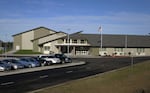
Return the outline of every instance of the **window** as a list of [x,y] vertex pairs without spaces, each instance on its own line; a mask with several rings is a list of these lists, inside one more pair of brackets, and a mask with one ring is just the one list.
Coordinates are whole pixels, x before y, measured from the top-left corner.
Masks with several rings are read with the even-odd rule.
[[73,40],[73,43],[77,43],[77,40]]
[[81,44],[85,44],[86,42],[86,40],[81,40]]
[[47,51],[51,50],[50,49],[50,46],[44,46],[44,50]]
[[137,48],[137,52],[140,53],[144,53],[145,51],[145,49],[143,48]]

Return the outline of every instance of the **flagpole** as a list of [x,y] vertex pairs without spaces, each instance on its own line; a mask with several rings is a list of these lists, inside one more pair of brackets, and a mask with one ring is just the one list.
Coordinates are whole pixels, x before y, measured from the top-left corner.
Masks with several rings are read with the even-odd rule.
[[100,54],[99,52],[100,56],[102,51],[102,45],[103,47],[102,43],[103,45],[102,41],[103,42],[102,29],[101,25],[99,28],[100,36]]

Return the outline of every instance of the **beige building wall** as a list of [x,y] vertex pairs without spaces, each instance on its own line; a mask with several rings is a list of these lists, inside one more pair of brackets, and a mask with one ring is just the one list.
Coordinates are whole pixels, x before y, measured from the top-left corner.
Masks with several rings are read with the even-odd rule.
[[22,39],[21,35],[18,35],[14,36],[13,40],[14,38],[13,49],[16,50],[20,50],[22,47],[22,43],[21,45]]
[[48,29],[44,28],[39,28],[38,30],[37,28],[35,32],[34,30],[34,39],[45,36],[50,34],[57,33],[54,31],[52,31]]
[[32,31],[29,32],[25,32],[27,33],[22,34],[22,50],[32,50],[33,48],[33,43],[30,41],[34,39],[34,32]]
[[99,54],[99,48],[95,47],[91,47],[90,50],[90,55],[98,56]]
[[46,54],[55,53],[59,53],[59,49],[56,47],[56,43],[57,45],[58,43],[57,39],[56,41],[50,42],[43,45],[43,49],[45,47],[49,47],[49,50],[43,50],[43,53]]
[[146,48],[145,51],[146,55],[150,56],[150,48]]
[[63,39],[59,39],[58,41],[57,39],[58,44],[60,44],[64,43]]
[[112,55],[114,52],[114,48],[106,48],[107,54],[108,55]]
[[40,47],[38,45],[38,40],[36,40],[32,42],[33,44],[33,51],[36,52],[42,52],[42,48],[41,50]]
[[[139,53],[137,52],[137,48],[123,48],[123,52],[122,52],[124,56],[129,56],[129,51],[131,54],[130,56],[141,56],[150,55],[150,48],[145,48],[144,47],[145,51],[144,53]],[[108,55],[111,55],[116,52],[113,50],[116,48],[107,48],[107,51]]]
[[64,37],[65,36],[67,35],[63,33],[57,33],[46,37],[44,37],[41,39],[39,39],[39,44],[40,44],[50,41],[60,38]]

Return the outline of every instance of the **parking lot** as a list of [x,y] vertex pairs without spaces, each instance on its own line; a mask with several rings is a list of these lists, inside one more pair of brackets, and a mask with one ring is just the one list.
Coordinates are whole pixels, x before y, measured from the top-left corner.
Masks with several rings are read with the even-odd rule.
[[32,68],[28,68],[15,70],[8,71],[0,72],[0,76],[10,75],[24,73],[32,72],[45,70],[52,69],[60,68],[67,67],[75,66],[82,65],[86,64],[86,62],[82,61],[75,61],[77,60],[73,61],[72,63],[58,64],[53,65],[49,66],[44,66]]
[[[59,84],[70,81],[70,80],[74,80],[86,77],[97,74],[106,72],[112,70],[120,68],[131,65],[131,58],[129,57],[118,57],[114,58],[110,57],[105,57],[101,58],[73,58],[73,62],[71,63],[57,64],[52,65],[48,66],[38,67],[33,68],[21,69],[9,71],[1,72],[0,73],[7,73],[11,72],[12,73],[14,74],[0,76],[0,93],[26,93],[26,92],[38,89],[48,87],[46,86],[51,86]],[[144,61],[146,60],[150,60],[150,57],[134,57],[133,60],[133,64],[139,63]],[[73,65],[75,63],[81,62],[82,63],[83,61],[87,63],[84,65],[76,65],[78,66]],[[22,72],[19,74],[18,72],[23,71],[27,71],[27,69],[30,70],[32,70],[31,72]],[[33,69],[39,69],[34,71],[33,71]],[[60,66],[64,66],[65,67],[60,67]],[[12,72],[16,72],[17,73],[14,73]],[[79,61],[74,61],[77,60]],[[68,67],[69,64],[70,66]],[[66,68],[65,66],[66,64]],[[57,67],[58,65],[58,69]],[[27,87],[24,87],[25,86]],[[72,66],[71,65],[72,64]]]
[[27,68],[32,68],[44,66],[49,66],[58,64],[71,63],[72,63],[72,59],[62,54],[56,54],[52,55],[43,55],[28,57],[18,57],[20,58],[14,57],[4,57],[0,59],[0,69],[1,73],[3,71],[13,71],[14,73],[14,70],[22,69]]

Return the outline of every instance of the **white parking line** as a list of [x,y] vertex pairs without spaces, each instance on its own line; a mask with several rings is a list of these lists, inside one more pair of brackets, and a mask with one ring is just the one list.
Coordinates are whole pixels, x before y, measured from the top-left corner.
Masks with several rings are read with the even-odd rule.
[[49,76],[47,75],[43,75],[38,78],[47,78]]
[[65,73],[72,73],[74,71],[68,71]]
[[1,83],[0,85],[3,86],[13,84],[15,82],[8,82],[4,83]]

